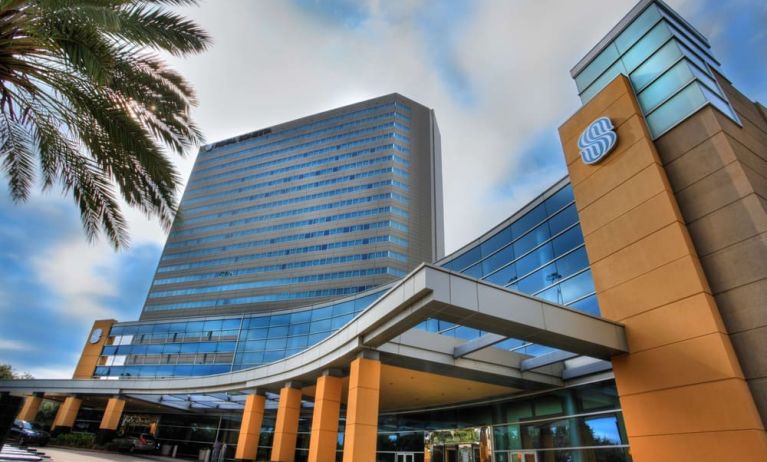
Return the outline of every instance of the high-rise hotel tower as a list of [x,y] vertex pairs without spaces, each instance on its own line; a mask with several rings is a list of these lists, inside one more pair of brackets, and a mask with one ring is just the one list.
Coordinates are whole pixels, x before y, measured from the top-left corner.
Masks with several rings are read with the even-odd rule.
[[219,314],[236,314],[308,305],[314,302],[357,293],[398,279],[420,263],[435,261],[444,254],[442,222],[440,138],[433,111],[396,93],[259,130],[202,147],[198,156],[141,315],[143,319]]

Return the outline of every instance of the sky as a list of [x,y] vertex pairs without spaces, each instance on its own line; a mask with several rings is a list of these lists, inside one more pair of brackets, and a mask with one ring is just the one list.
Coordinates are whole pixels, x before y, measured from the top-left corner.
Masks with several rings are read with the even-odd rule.
[[[636,3],[631,0],[270,0],[209,0],[180,11],[203,26],[213,36],[213,46],[203,54],[182,59],[168,57],[169,64],[184,75],[196,89],[199,103],[193,113],[208,143],[395,91],[435,109],[442,137],[446,248],[451,252],[503,220],[566,173],[556,129],[581,105],[568,71]],[[166,237],[160,226],[133,210],[127,212],[132,237],[130,248],[114,252],[103,238],[91,244],[85,239],[73,201],[56,192],[35,194],[26,204],[16,205],[8,197],[5,177],[0,178],[0,361],[39,378],[70,378],[94,319],[137,320]],[[767,103],[767,4],[762,0],[666,0],[669,4],[708,37],[727,77],[750,98]],[[197,150],[175,159],[183,178],[188,178]]]

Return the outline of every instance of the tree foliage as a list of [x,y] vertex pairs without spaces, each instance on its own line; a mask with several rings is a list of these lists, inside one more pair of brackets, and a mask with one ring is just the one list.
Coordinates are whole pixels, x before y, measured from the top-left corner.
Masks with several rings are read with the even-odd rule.
[[195,0],[0,0],[0,169],[7,175],[10,195],[17,202],[26,200],[37,180],[45,190],[59,183],[77,204],[86,235],[91,241],[102,231],[116,249],[128,243],[127,227],[117,198],[159,220],[166,229],[170,227],[176,207],[179,177],[167,151],[183,155],[187,149],[202,142],[202,135],[190,117],[190,109],[196,102],[192,88],[179,74],[168,68],[158,55],[161,51],[180,56],[201,52],[211,41],[201,27],[167,8],[196,4]]
[[30,379],[34,378],[29,374],[27,373],[22,373],[15,371],[13,367],[9,364],[0,364],[0,380],[7,380],[26,379]]

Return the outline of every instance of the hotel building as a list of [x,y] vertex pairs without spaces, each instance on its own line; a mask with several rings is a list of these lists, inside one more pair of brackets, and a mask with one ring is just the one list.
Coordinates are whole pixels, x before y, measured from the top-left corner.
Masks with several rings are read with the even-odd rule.
[[[200,155],[182,205],[182,221],[175,224],[139,322],[96,321],[73,380],[28,380],[0,382],[4,403],[26,394],[19,418],[32,420],[43,397],[63,401],[54,423],[55,428],[107,433],[138,426],[154,431],[166,450],[193,457],[217,440],[226,444],[221,457],[227,460],[390,462],[551,462],[762,461],[767,460],[767,180],[767,109],[737,91],[724,75],[705,37],[661,0],[642,0],[573,68],[572,75],[583,106],[558,129],[568,175],[498,225],[452,254],[442,257],[439,139],[432,112],[396,94],[283,125],[287,130],[390,102],[380,133],[408,152],[385,148],[386,166],[408,172],[328,187],[296,217],[241,224],[244,231],[344,212],[308,208],[375,194],[392,209],[365,221],[386,223],[364,235],[397,237],[332,255],[388,252],[353,264],[349,272],[388,267],[391,272],[322,279],[295,279],[306,275],[341,274],[333,265],[235,273],[241,269],[293,264],[329,256],[271,254],[277,249],[310,247],[314,242],[265,243],[264,248],[232,247],[266,238],[233,236],[240,228],[227,229],[220,245],[199,240],[222,233],[218,224],[256,217],[295,209],[292,202],[280,202],[272,212],[257,209],[267,203],[313,197],[310,190],[291,195],[293,187],[327,179],[296,180],[267,191],[292,189],[284,198],[255,199],[251,190],[209,198],[203,185],[262,172],[244,172],[245,159],[267,152],[259,147],[285,137],[274,128],[215,145]],[[230,250],[248,258],[264,253],[264,263],[225,261],[227,275],[179,266],[166,276],[165,267],[209,261],[205,253],[171,256],[220,246],[213,257]],[[354,193],[343,188],[380,181],[382,189]],[[356,240],[351,230],[321,244]],[[338,120],[307,131],[324,130],[350,122]],[[305,232],[300,230],[275,233],[277,239]],[[301,171],[308,176],[326,167],[318,166]],[[217,166],[229,173],[213,181]],[[311,229],[341,228],[346,222]]]

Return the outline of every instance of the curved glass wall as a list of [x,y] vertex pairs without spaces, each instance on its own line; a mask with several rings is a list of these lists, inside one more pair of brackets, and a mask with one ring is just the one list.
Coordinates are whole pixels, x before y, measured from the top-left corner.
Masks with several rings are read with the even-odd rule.
[[[384,293],[386,288],[354,287],[361,295],[294,311],[278,311],[262,314],[149,322],[119,323],[110,332],[113,344],[103,348],[103,363],[96,371],[96,376],[143,377],[195,376],[223,373],[273,362],[295,354],[319,342],[340,328]],[[570,183],[563,180],[501,224],[471,244],[438,262],[443,267],[502,286],[596,315],[599,311]],[[416,328],[468,340],[484,335],[482,331],[437,319],[429,319]],[[508,339],[496,346],[532,355],[550,352],[550,348],[514,339]],[[180,308],[193,308],[190,303],[204,304],[213,302],[179,302]],[[200,276],[182,276],[186,278],[208,277],[206,273]],[[169,304],[161,309],[174,309]]]
[[[595,315],[600,315],[589,264],[579,223],[571,185],[565,179],[538,197],[519,212],[468,246],[445,258],[440,264],[446,268],[517,291]],[[482,336],[486,332],[437,319],[430,319],[418,325],[419,329],[468,340]],[[495,346],[525,354],[538,355],[554,351],[550,348],[516,339],[508,339]]]
[[276,311],[271,313],[223,317],[182,319],[169,321],[120,323],[113,326],[109,334],[111,345],[105,346],[102,352],[103,364],[96,368],[96,377],[142,377],[201,376],[228,372],[273,362],[295,354],[321,341],[350,321],[357,314],[369,306],[387,290],[380,289],[375,292],[297,311]]

